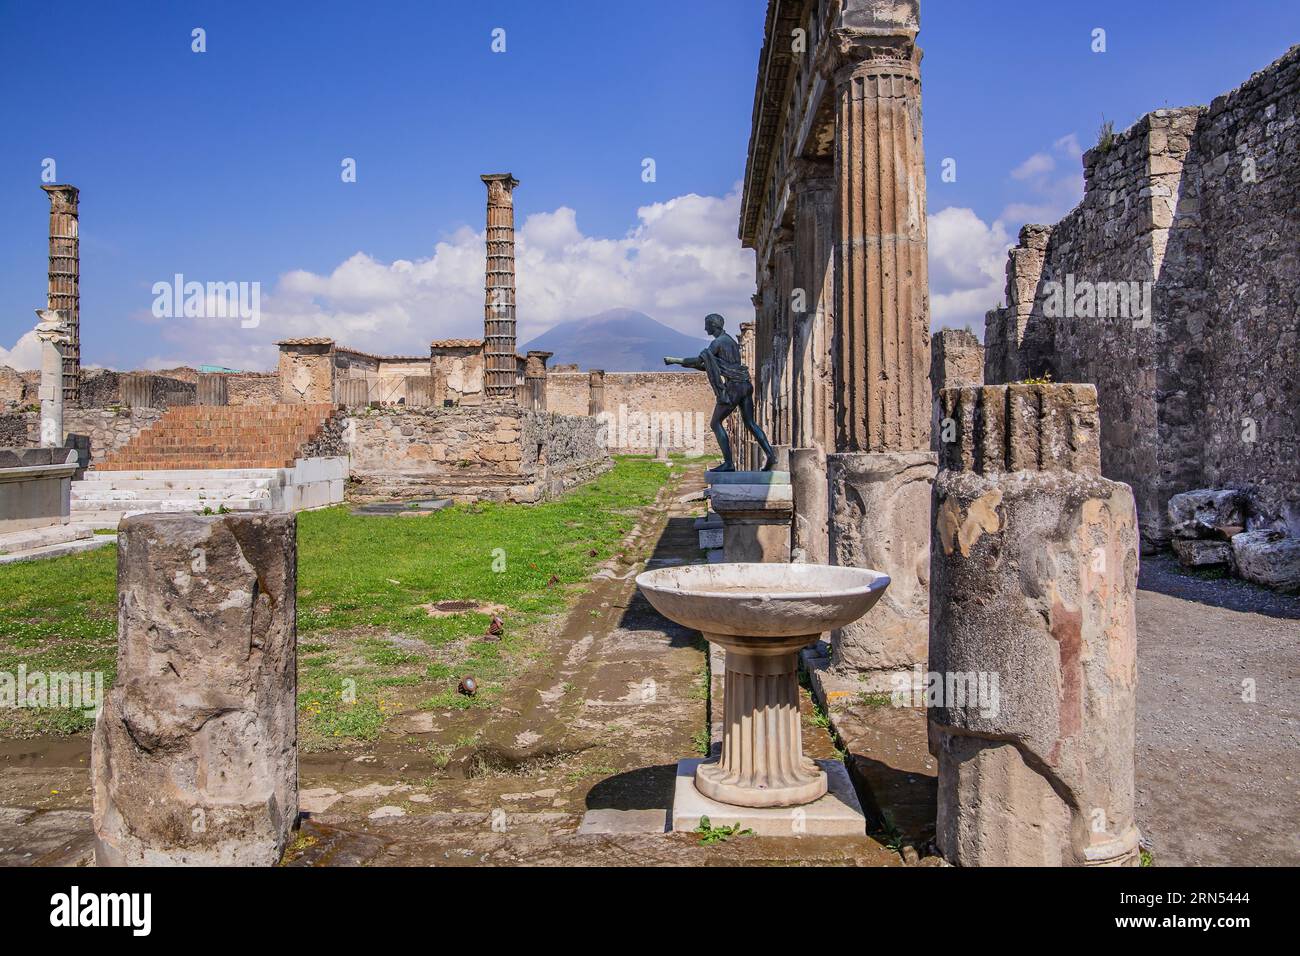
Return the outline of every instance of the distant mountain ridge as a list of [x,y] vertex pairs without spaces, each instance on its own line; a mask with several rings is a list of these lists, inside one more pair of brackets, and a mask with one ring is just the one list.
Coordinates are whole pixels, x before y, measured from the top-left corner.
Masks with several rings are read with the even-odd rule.
[[638,311],[624,308],[613,308],[595,315],[561,323],[519,347],[519,351],[542,350],[554,353],[548,365],[576,364],[582,369],[596,368],[611,372],[660,371],[682,370],[679,366],[664,366],[663,356],[694,356],[707,346],[708,340],[703,333],[697,338],[679,332]]

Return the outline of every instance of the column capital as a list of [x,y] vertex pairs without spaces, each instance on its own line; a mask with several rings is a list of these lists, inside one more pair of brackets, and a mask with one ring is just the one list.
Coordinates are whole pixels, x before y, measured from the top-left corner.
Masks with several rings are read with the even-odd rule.
[[40,187],[48,194],[53,210],[63,210],[74,213],[78,211],[79,201],[79,188],[71,185],[63,184],[47,184]]

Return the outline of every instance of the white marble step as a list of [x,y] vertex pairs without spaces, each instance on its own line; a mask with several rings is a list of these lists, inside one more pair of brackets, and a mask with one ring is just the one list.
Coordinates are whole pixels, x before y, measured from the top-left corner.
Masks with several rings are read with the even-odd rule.
[[225,498],[129,498],[121,497],[97,501],[73,500],[73,511],[75,520],[96,511],[117,513],[121,516],[153,512],[201,512],[206,508],[215,511],[222,507],[230,511],[271,510],[273,499],[268,495],[253,499]]
[[[205,477],[183,478],[170,476],[166,477],[141,478],[133,477],[134,473],[99,473],[91,471],[90,477],[73,483],[73,491],[85,495],[130,487],[131,490],[172,491],[220,491],[224,490],[241,491],[253,488],[271,488],[277,478],[273,474],[257,477],[235,477],[219,478]],[[97,476],[110,474],[116,475],[111,478]]]

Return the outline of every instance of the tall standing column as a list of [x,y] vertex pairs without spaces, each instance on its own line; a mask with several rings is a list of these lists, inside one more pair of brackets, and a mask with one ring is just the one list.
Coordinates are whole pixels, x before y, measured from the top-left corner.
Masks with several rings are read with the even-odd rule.
[[776,288],[772,338],[772,430],[768,436],[774,444],[789,448],[791,444],[791,338],[794,321],[792,305],[795,282],[795,250],[793,229],[782,229],[773,248],[773,269]]
[[48,287],[47,309],[58,311],[67,327],[67,341],[62,347],[62,386],[64,404],[79,404],[80,343],[79,328],[79,189],[70,185],[43,185],[50,200]]
[[921,122],[919,52],[912,35],[862,37],[850,41],[861,58],[837,72],[838,117],[835,140],[835,160],[838,191],[835,240],[837,268],[837,431],[839,450],[857,452],[928,450],[930,413],[926,201]]
[[831,350],[834,289],[833,251],[834,189],[833,169],[829,164],[804,162],[794,185],[795,212],[795,288],[801,299],[792,310],[792,347],[791,370],[792,387],[790,468],[794,495],[794,519],[792,527],[792,549],[797,559],[815,563],[829,562],[828,500],[826,452],[834,449],[834,398]]
[[893,583],[868,627],[856,623],[832,635],[832,662],[837,671],[861,678],[865,690],[893,687],[895,676],[925,661],[928,643],[930,494],[936,470],[936,456],[930,450],[929,322],[926,235],[926,205],[921,122],[919,4],[914,0],[878,0],[858,10],[851,23],[837,30],[833,38],[841,65],[835,70],[836,122],[834,149],[836,189],[834,231],[835,260],[834,366],[836,453],[828,457],[830,551],[836,564],[873,568],[889,574]]
[[513,191],[519,184],[510,173],[481,175],[487,187],[486,257],[486,292],[484,328],[485,380],[485,401],[515,404],[517,399],[516,318]]
[[791,411],[792,443],[795,448],[810,448],[816,445],[825,450],[835,449],[834,386],[831,355],[834,288],[833,254],[834,190],[833,170],[827,166],[810,164],[810,169],[796,181],[794,188],[796,208],[795,239],[795,289],[801,296],[802,309],[792,309],[792,389],[794,400]]

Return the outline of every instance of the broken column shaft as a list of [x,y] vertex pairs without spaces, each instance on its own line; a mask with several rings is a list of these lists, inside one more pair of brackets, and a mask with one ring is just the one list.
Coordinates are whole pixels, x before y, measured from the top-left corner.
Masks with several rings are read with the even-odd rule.
[[47,310],[59,311],[68,328],[67,341],[62,346],[62,377],[63,399],[65,405],[77,405],[80,399],[79,270],[79,189],[69,185],[46,185],[41,187],[48,195],[50,202]]
[[296,602],[296,519],[291,513],[250,513],[203,516],[191,514],[144,514],[124,519],[119,530],[118,575],[119,602],[117,679],[95,724],[91,758],[96,862],[100,865],[274,865],[279,859],[297,819]]
[[515,270],[513,191],[519,184],[510,173],[481,175],[487,188],[485,315],[484,321],[485,399],[490,402],[517,403],[518,363],[516,352]]
[[[1134,820],[1135,616],[1138,540],[1134,498],[1129,486],[1101,478],[1096,390],[1092,385],[1015,385],[944,389],[941,410],[954,438],[942,444],[943,466],[935,483],[929,662],[939,699],[929,699],[930,748],[939,762],[937,841],[943,855],[956,865],[1133,865],[1138,860],[1138,832]],[[970,699],[972,687],[983,690],[983,699]]]

